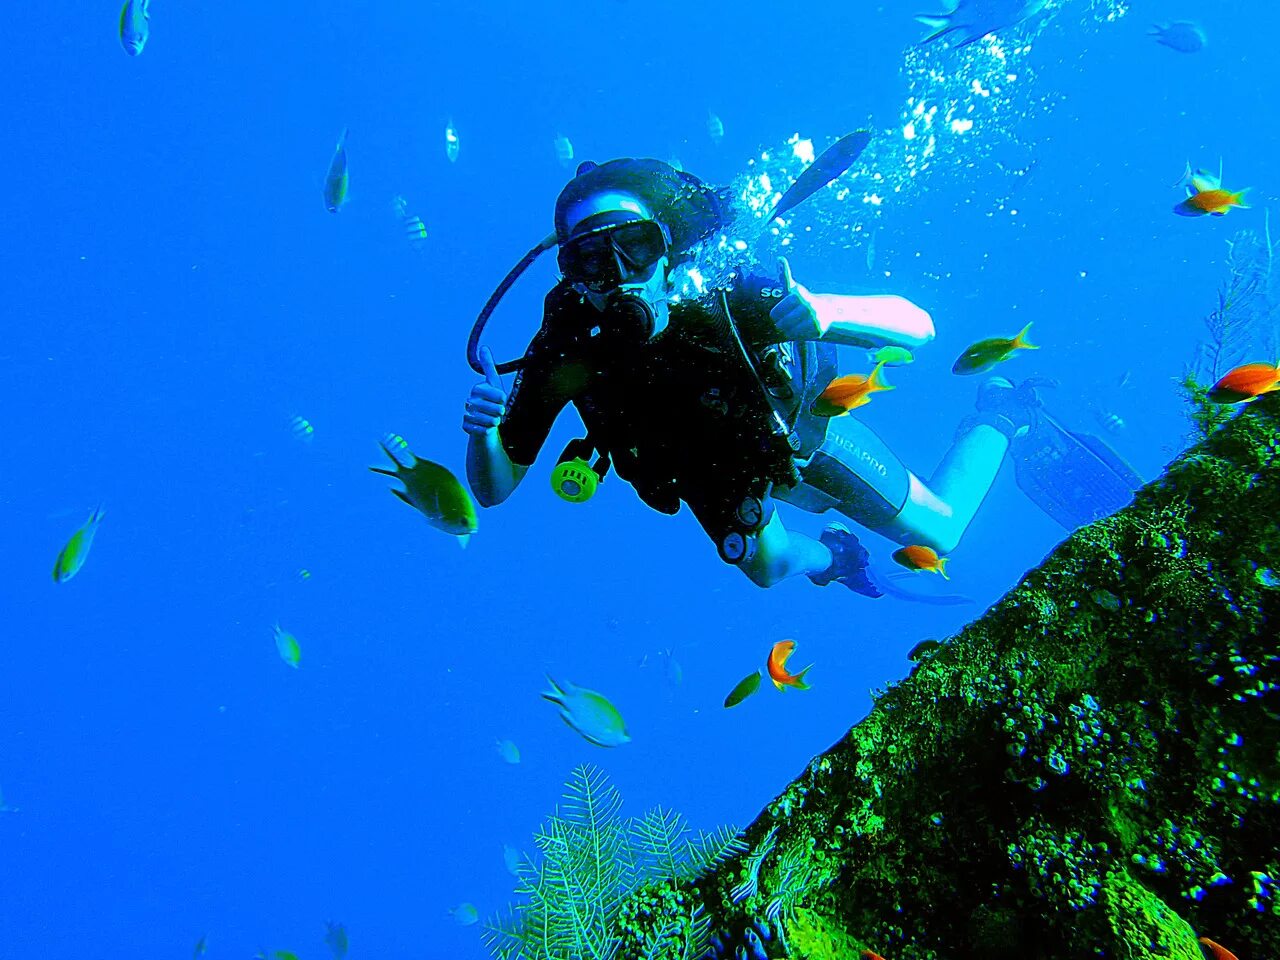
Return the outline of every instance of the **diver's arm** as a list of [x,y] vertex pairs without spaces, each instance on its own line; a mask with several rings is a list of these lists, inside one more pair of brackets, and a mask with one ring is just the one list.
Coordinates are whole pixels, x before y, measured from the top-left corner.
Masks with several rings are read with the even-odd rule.
[[505,450],[497,426],[478,433],[471,433],[468,438],[466,461],[466,471],[469,484],[478,503],[485,507],[495,506],[506,500],[517,487],[530,467],[514,463]]
[[889,345],[918,348],[935,338],[935,328],[930,314],[907,299],[892,295],[864,296],[808,293],[809,298],[816,313],[820,340],[824,342],[872,348]]
[[890,345],[917,349],[935,337],[934,325],[928,312],[902,297],[891,295],[865,296],[813,293],[793,279],[788,259],[780,258],[781,286],[772,289],[782,297],[770,310],[769,316],[781,340],[819,341],[872,348]]

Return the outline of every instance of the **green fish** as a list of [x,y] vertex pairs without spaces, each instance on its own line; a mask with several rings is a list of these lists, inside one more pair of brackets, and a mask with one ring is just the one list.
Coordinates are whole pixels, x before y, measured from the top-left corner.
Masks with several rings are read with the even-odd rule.
[[724,708],[730,708],[740,703],[759,689],[762,678],[761,672],[757,670],[742,679],[730,692],[724,701]]
[[[392,488],[391,493],[424,515],[430,525],[459,539],[464,548],[478,527],[476,508],[470,495],[452,472],[437,463],[415,458],[398,435],[390,434],[379,444],[396,467],[394,471],[373,467],[368,468],[373,472],[400,480],[405,486],[404,490]],[[412,463],[403,463],[392,451],[393,446]]]
[[72,535],[57,557],[53,571],[53,579],[59,583],[65,583],[77,574],[86,561],[99,525],[105,513],[100,505],[92,513],[84,525]]
[[548,675],[547,680],[552,689],[542,693],[542,697],[558,706],[562,720],[592,744],[603,747],[615,747],[627,743],[631,739],[620,713],[608,699],[598,692],[578,687],[571,683],[559,684]]
[[194,946],[193,955],[193,960],[199,960],[199,958],[205,955],[207,951],[207,934],[201,936]]
[[281,658],[286,664],[295,669],[299,668],[301,656],[300,645],[295,637],[290,633],[282,629],[277,622],[273,628],[276,647]]
[[149,37],[149,0],[126,0],[121,12],[119,27],[119,35],[122,46],[129,56],[136,57],[141,53]]
[[1036,345],[1030,344],[1025,338],[1031,325],[1030,321],[1014,338],[988,338],[972,344],[953,364],[953,373],[960,375],[970,375],[984,371],[1008,358],[1017,350],[1028,349],[1039,349]]
[[884,364],[891,367],[911,364],[914,360],[913,352],[903,347],[890,345],[874,350],[867,351],[867,359],[874,364]]
[[349,179],[347,156],[345,146],[348,130],[344,129],[335,149],[325,180],[324,189],[324,197],[327,211],[337,213],[347,199]]

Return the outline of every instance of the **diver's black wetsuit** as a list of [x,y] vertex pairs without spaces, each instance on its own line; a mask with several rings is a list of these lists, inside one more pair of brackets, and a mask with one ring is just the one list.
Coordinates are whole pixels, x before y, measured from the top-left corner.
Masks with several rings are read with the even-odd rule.
[[618,475],[632,484],[646,505],[672,515],[686,502],[727,561],[741,560],[725,543],[734,533],[749,538],[772,516],[769,494],[774,485],[794,487],[804,479],[819,486],[845,513],[852,504],[865,515],[896,514],[906,497],[906,472],[866,427],[855,427],[859,440],[838,459],[819,447],[827,434],[827,421],[808,413],[808,404],[836,373],[834,349],[830,344],[783,342],[768,315],[782,293],[774,278],[749,274],[696,300],[672,303],[669,327],[648,344],[621,344],[598,331],[599,313],[565,282],[546,295],[543,326],[528,347],[499,430],[504,449],[514,464],[532,465],[564,404],[573,401],[596,449],[608,454]]

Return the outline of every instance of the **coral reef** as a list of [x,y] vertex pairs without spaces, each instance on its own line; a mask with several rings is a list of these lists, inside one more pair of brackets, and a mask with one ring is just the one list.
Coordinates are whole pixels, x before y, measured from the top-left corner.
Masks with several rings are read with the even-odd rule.
[[[1201,960],[1199,937],[1209,937],[1245,960],[1280,958],[1280,756],[1280,463],[1280,395],[1251,403],[1177,461],[1120,513],[1077,531],[981,618],[919,661],[907,678],[878,693],[872,712],[783,791],[742,836],[747,847],[705,873],[662,886],[673,913],[638,910],[635,896],[619,907],[617,935],[632,947],[652,942],[653,928],[700,911],[713,928],[710,955],[732,958],[760,950],[771,959],[832,960],[870,950],[892,960],[1143,958]],[[639,949],[621,949],[618,958],[651,955]]]

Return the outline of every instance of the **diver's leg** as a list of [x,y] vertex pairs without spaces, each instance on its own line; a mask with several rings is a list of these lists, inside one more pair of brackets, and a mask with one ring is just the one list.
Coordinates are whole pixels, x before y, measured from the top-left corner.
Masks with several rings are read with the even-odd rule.
[[832,552],[820,542],[806,535],[786,530],[777,510],[759,533],[755,553],[739,566],[751,581],[760,587],[769,587],[794,576],[817,574],[828,569],[832,563]]
[[[813,538],[786,529],[770,497],[768,483],[753,483],[737,488],[732,495],[710,490],[685,491],[685,499],[700,524],[720,550],[722,559],[735,563],[752,582],[762,587],[770,587],[797,575],[819,573],[832,565],[832,553],[828,548]],[[747,511],[756,524],[749,527],[743,522],[739,506],[748,496],[758,511]],[[733,550],[726,549],[726,541],[733,539],[740,545]]]
[[981,415],[963,424],[954,442],[928,483],[910,472],[870,428],[853,417],[832,420],[823,443],[801,470],[806,489],[778,495],[811,509],[826,502],[862,525],[900,543],[929,546],[942,555],[954,549],[985,498],[1001,465],[1015,424],[996,416]]
[[997,475],[1011,439],[995,426],[984,422],[964,425],[927,484],[911,473],[908,495],[899,513],[888,523],[875,529],[882,534],[900,543],[928,546],[941,555],[954,550],[988,493]]
[[978,413],[961,422],[951,447],[926,484],[912,475],[909,495],[899,515],[879,532],[904,544],[915,543],[931,547],[939,554],[949,553],[956,547],[992,487],[1012,440],[1027,433],[1040,402],[1033,380],[1016,387],[1004,377],[991,377],[980,386],[975,404]]

